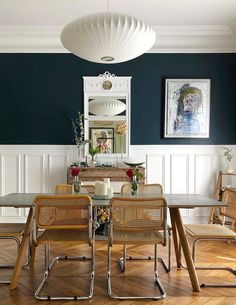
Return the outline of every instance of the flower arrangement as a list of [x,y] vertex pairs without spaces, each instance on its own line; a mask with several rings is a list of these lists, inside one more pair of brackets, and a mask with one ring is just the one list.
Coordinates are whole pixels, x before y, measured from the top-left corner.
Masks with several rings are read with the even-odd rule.
[[132,193],[136,192],[138,189],[138,185],[140,182],[144,177],[143,173],[137,168],[129,168],[126,172],[127,176],[131,179],[131,187]]
[[74,177],[78,176],[80,172],[80,168],[78,167],[72,167],[71,172],[72,177]]
[[80,180],[79,179],[80,168],[76,166],[73,166],[71,170],[71,174],[73,178],[73,190],[75,194],[76,192],[76,194],[80,192],[81,184]]
[[78,117],[74,119],[71,119],[72,123],[72,128],[74,133],[74,137],[76,145],[79,146],[84,145],[90,142],[89,140],[85,140],[84,137],[84,115],[77,111],[78,115]]
[[229,147],[225,147],[224,145],[223,150],[225,150],[224,153],[225,158],[226,156],[226,160],[230,162],[232,158],[233,157],[231,153],[232,151],[233,150]]
[[118,124],[117,125],[115,131],[116,134],[119,135],[120,139],[120,146],[121,160],[121,164],[122,162],[123,146],[124,142],[122,140],[123,136],[127,133],[128,127],[127,123],[126,122],[122,122]]
[[100,207],[99,209],[98,207],[97,216],[97,222],[98,226],[99,226],[104,223],[109,222],[110,218],[110,212],[108,208]]
[[126,122],[123,122],[119,123],[116,127],[115,131],[118,135],[122,135],[126,134],[128,129],[128,124],[127,126]]
[[84,137],[84,115],[77,111],[78,115],[78,117],[74,119],[71,119],[72,123],[72,127],[74,135],[74,139],[78,149],[78,160],[77,164],[80,165],[80,161],[82,153],[81,150],[86,144],[90,142],[89,140],[85,140]]

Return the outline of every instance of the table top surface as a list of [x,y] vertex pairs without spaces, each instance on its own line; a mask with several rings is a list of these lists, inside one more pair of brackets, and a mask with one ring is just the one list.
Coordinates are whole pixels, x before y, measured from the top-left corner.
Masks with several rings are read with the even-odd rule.
[[[168,208],[185,208],[208,207],[212,207],[227,206],[221,202],[209,197],[204,195],[194,194],[164,194],[163,196],[167,201]],[[0,207],[28,208],[33,206],[34,198],[38,195],[54,195],[56,194],[24,193],[13,193],[0,197]],[[138,194],[133,196],[126,194],[114,194],[113,197],[151,198],[155,198],[159,197],[157,194],[147,193],[145,194]],[[92,199],[93,205],[94,207],[101,206],[108,206],[110,201],[109,199]]]

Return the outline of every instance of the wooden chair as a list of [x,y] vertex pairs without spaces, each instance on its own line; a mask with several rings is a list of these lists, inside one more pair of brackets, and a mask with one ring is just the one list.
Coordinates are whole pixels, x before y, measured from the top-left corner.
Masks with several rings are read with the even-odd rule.
[[[42,195],[36,197],[34,202],[35,206],[35,220],[37,236],[35,241],[36,245],[41,244],[45,244],[45,270],[42,282],[40,284],[35,293],[35,298],[41,300],[62,300],[60,299],[69,300],[83,300],[90,299],[93,294],[93,290],[95,263],[94,249],[95,237],[94,239],[95,234],[92,216],[92,205],[91,198],[86,195],[66,195],[56,196]],[[50,244],[55,242],[74,244],[88,244],[91,248],[91,254],[92,264],[90,276],[90,286],[89,293],[84,296],[40,296],[40,293],[44,285],[55,262],[59,260],[69,260],[74,258],[67,256],[59,256],[55,258],[50,262]],[[75,258],[84,260],[86,257],[77,257]],[[43,231],[39,233],[38,229],[42,229]]]
[[[139,187],[139,193],[152,193],[158,196],[163,196],[163,189],[161,184],[140,184]],[[162,265],[166,272],[169,272],[171,267],[171,232],[170,228],[168,228],[168,232],[169,236],[168,241],[168,264],[166,264],[166,263],[162,257],[158,256],[158,260]],[[126,260],[143,259],[152,259],[153,257],[148,256],[147,258],[143,257],[142,258],[140,257],[128,256],[126,252],[126,245],[124,245],[123,250],[123,256],[119,259],[119,263],[122,270],[123,271],[125,270],[126,264]],[[124,194],[130,194],[131,190],[130,188],[130,184],[123,184],[121,188],[121,193]]]
[[55,188],[55,194],[73,194],[73,185],[71,184],[57,184]]
[[[166,246],[168,234],[167,231],[167,206],[166,201],[163,197],[149,198],[134,198],[126,197],[128,198],[113,197],[110,202],[111,216],[110,227],[108,239],[108,293],[110,297],[117,299],[160,299],[165,297],[166,295],[165,291],[158,277],[157,264],[157,245],[160,244]],[[112,276],[111,268],[112,252],[112,247],[114,244],[137,245],[145,245],[149,244],[154,245],[154,265],[155,281],[160,291],[160,295],[144,296],[121,296],[113,293],[111,280]]]
[[[71,184],[57,184],[55,189],[55,193],[58,194],[73,194],[73,185]],[[94,194],[95,192],[95,185],[81,185],[81,192],[82,194],[84,190],[89,194]]]
[[[186,233],[193,239],[192,256],[195,263],[196,257],[196,247],[199,242],[208,241],[236,241],[236,233],[232,230],[222,225],[218,224],[186,224],[185,227]],[[223,216],[228,218],[235,222],[236,218],[236,190],[226,189],[223,194],[222,202],[229,205],[221,208],[221,213]],[[236,269],[225,267],[219,267],[215,266],[209,267],[201,267],[197,266],[196,269],[205,270],[225,270],[229,271],[235,275],[236,275]],[[201,287],[236,287],[236,284],[230,284],[224,283],[226,284],[202,284]]]
[[[12,240],[16,242],[17,248],[18,250],[19,248],[21,239],[23,235],[25,227],[25,224],[23,223],[3,223],[5,224],[0,224],[0,239],[5,240]],[[6,263],[0,265],[0,268],[14,268],[16,264],[12,263]],[[24,267],[28,265],[29,265],[31,257],[31,252],[30,250],[31,248],[29,244],[28,256],[28,260],[27,261],[24,265]],[[9,284],[12,282],[9,280],[0,280],[0,284]]]

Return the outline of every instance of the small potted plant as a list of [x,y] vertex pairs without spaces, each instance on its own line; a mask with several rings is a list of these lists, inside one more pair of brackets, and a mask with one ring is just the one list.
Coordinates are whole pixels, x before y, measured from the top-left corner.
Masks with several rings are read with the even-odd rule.
[[228,163],[226,171],[227,174],[232,174],[233,172],[232,164],[231,163],[231,159],[233,158],[232,153],[232,149],[229,147],[224,146],[223,148],[224,152],[224,157],[225,155],[226,160]]
[[90,154],[92,158],[91,163],[91,167],[95,167],[96,165],[96,160],[94,160],[95,155],[100,152],[100,148],[98,146],[94,148],[94,147],[91,146],[89,149],[89,154]]

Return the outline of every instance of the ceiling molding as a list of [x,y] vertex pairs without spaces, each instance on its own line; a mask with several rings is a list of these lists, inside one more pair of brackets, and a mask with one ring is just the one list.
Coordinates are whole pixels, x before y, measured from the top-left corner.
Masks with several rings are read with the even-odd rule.
[[[153,26],[157,36],[157,40],[153,48],[148,53],[221,53],[236,52],[236,20],[233,21],[230,27],[222,25],[216,26]],[[21,27],[11,26],[0,26],[0,53],[69,53],[62,45],[60,41],[60,35],[62,27],[53,26],[47,27],[19,26]]]

